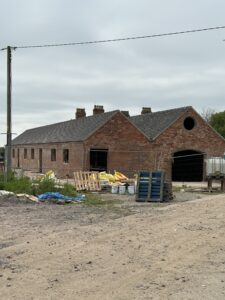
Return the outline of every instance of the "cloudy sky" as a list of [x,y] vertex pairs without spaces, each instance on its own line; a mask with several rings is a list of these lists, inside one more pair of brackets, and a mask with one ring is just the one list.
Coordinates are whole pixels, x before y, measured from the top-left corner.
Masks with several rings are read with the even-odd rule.
[[[85,107],[89,116],[95,104],[104,105],[106,111],[117,109],[129,110],[131,114],[138,114],[143,106],[149,106],[154,111],[182,106],[191,105],[201,113],[205,109],[209,108],[219,111],[225,110],[225,38],[225,29],[221,30],[167,37],[105,44],[68,47],[25,49],[18,49],[12,53],[13,132],[19,134],[29,128],[66,120],[73,118],[77,107]],[[0,47],[58,43],[78,42],[162,33],[225,25],[225,0],[131,0],[116,0],[112,1],[102,0],[0,0]],[[0,51],[0,133],[6,132],[6,51]],[[1,134],[0,145],[5,145],[6,136]]]

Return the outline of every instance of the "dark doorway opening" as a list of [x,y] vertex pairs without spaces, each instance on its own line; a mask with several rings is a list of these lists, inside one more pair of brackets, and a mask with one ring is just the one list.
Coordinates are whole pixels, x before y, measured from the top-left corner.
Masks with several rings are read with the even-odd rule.
[[20,150],[18,147],[17,152],[17,168],[20,168]]
[[185,150],[183,151],[179,151],[174,153],[173,157],[172,172],[172,180],[175,181],[182,181],[193,182],[202,181],[203,179],[203,171],[204,155],[203,153],[192,150]]
[[91,149],[90,152],[90,171],[107,171],[107,166],[108,150],[106,149]]
[[39,171],[41,174],[43,170],[42,169],[42,149],[39,149]]

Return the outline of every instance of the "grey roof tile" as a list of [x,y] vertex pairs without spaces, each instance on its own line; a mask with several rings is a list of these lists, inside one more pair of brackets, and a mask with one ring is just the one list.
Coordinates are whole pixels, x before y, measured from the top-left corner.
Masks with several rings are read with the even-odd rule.
[[172,123],[176,121],[176,119],[188,109],[190,108],[190,106],[188,107],[184,107],[173,109],[163,111],[159,111],[154,113],[149,113],[141,115],[134,116],[130,118],[131,122],[138,128],[150,139],[154,139],[161,133],[169,127]]
[[[92,116],[86,117],[40,127],[35,128],[27,130],[13,140],[12,144],[16,145],[35,144],[65,142],[75,141],[76,142],[85,140],[100,127],[106,123],[116,112],[119,112],[119,109],[111,112],[103,113]],[[154,139],[161,133],[165,130],[181,115],[190,107],[182,107],[179,108],[141,115],[135,116],[128,118],[141,132],[150,139]]]
[[60,142],[79,141],[83,141],[87,138],[100,127],[106,123],[117,111],[113,111],[111,112],[103,113],[92,116],[86,117],[49,125],[35,128],[27,130],[13,140],[12,145],[32,144],[49,143]]

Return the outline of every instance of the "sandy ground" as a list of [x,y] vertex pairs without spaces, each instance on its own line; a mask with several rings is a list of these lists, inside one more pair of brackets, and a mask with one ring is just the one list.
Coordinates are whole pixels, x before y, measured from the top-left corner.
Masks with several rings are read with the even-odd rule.
[[[82,205],[35,204],[19,202],[13,198],[8,199],[0,198],[0,299],[88,299],[92,300],[107,299],[205,299],[225,299],[225,195],[218,195],[198,196],[193,194],[185,200],[194,200],[183,202],[176,201],[172,204],[147,204],[135,203],[132,197],[114,205],[99,207],[89,207]],[[186,193],[182,194],[184,200]]]

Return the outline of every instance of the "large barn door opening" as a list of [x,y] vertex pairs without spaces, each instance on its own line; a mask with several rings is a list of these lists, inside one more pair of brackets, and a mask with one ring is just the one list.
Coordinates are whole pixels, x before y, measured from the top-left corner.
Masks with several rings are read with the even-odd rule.
[[91,149],[90,152],[90,171],[107,171],[107,166],[108,150],[106,149]]
[[204,155],[203,153],[192,150],[185,150],[183,151],[179,151],[174,153],[173,157],[172,170],[172,180],[175,181],[184,181],[193,182],[202,181],[203,179],[203,171]]

